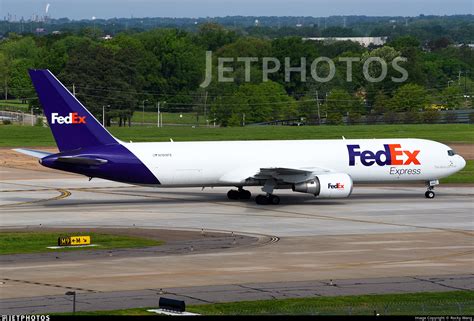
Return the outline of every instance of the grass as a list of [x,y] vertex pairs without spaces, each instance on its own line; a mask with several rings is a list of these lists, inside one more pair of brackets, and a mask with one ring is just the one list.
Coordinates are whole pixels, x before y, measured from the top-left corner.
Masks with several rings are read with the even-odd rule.
[[[162,128],[137,126],[133,127],[110,127],[112,134],[125,141],[143,142],[158,141],[167,141],[171,138],[176,141],[199,141],[222,140],[259,140],[280,139],[284,140],[295,139],[340,139],[343,135],[347,138],[421,138],[434,140],[442,142],[457,142],[474,143],[474,130],[472,125],[466,124],[436,124],[434,125],[385,125],[329,126],[304,126],[298,127],[276,126],[256,126],[221,128],[208,128],[202,127],[194,128],[190,126],[166,127]],[[12,125],[0,125],[0,147],[56,146],[49,128]]]
[[[406,294],[395,294],[327,297],[318,297],[289,299],[250,301],[188,306],[187,311],[207,315],[350,315],[373,315],[374,311],[382,315],[472,315],[474,311],[474,291],[452,291],[450,292],[426,292]],[[154,315],[146,310],[151,308],[129,309],[109,311],[80,312],[79,315]]]
[[26,104],[24,103],[20,100],[0,100],[0,108],[3,110],[7,110],[16,112],[17,111],[29,112],[30,111],[29,106],[26,102]]
[[[19,254],[47,252],[86,250],[97,250],[123,248],[128,248],[145,247],[162,245],[164,242],[155,240],[137,237],[97,233],[81,232],[66,233],[36,232],[2,232],[0,235],[0,255],[11,254]],[[58,237],[61,236],[68,236],[91,235],[91,244],[97,244],[100,246],[92,247],[54,249],[48,249],[47,246],[56,246]]]
[[[195,113],[177,113],[161,112],[163,124],[182,124],[195,125],[197,122]],[[147,112],[143,113],[137,110],[134,113],[132,117],[132,122],[140,123],[143,121],[146,123],[153,124],[157,124],[157,112]],[[204,116],[200,115],[199,118],[199,124],[203,125],[207,124],[206,123]]]
[[461,183],[459,184],[466,183],[474,183],[474,160],[467,160],[467,164],[463,170],[453,175],[448,177],[441,180],[440,181],[441,184],[446,183]]

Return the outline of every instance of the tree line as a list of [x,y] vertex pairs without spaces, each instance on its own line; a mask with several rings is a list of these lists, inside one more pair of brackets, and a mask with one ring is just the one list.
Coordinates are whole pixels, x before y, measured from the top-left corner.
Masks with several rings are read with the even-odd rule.
[[101,29],[104,34],[116,34],[120,32],[141,32],[158,28],[177,28],[195,33],[203,24],[212,23],[218,24],[244,35],[274,38],[288,36],[312,37],[361,36],[387,36],[393,38],[398,36],[411,35],[425,42],[445,37],[456,43],[466,43],[471,42],[474,36],[474,16],[471,14],[446,16],[422,15],[410,17],[394,16],[356,16],[352,15],[342,16],[315,17],[309,16],[239,16],[184,18],[158,17],[94,19],[73,20],[66,18],[52,19],[48,17],[34,21],[8,16],[6,20],[0,21],[0,37],[11,32],[20,33],[34,33],[38,29],[42,33],[50,33],[54,31],[63,31],[76,33],[87,27],[95,27]]
[[[172,28],[158,28],[140,32],[119,32],[110,40],[102,40],[103,33],[99,28],[87,27],[75,32],[41,36],[10,33],[0,44],[0,94],[6,99],[24,99],[34,106],[39,105],[27,73],[28,68],[48,68],[70,89],[75,91],[76,95],[96,115],[100,117],[103,109],[107,110],[107,122],[113,119],[121,125],[129,124],[133,112],[144,110],[155,111],[158,102],[164,112],[195,112],[197,116],[216,122],[223,126],[234,126],[251,123],[302,117],[312,119],[324,117],[336,123],[344,116],[381,115],[391,112],[416,112],[424,110],[467,108],[472,107],[474,51],[467,46],[455,46],[443,37],[433,40],[429,48],[423,40],[413,36],[395,36],[383,47],[364,47],[354,42],[334,42],[304,41],[300,36],[284,36],[272,38],[256,35],[250,35],[213,23],[204,23],[195,31]],[[213,51],[213,67],[218,66],[218,57],[255,57],[260,61],[265,57],[274,57],[283,63],[287,57],[293,67],[298,67],[303,56],[310,62],[322,56],[337,60],[342,57],[356,57],[361,61],[353,64],[353,78],[347,82],[346,67],[337,63],[334,78],[327,82],[318,82],[311,78],[303,82],[296,72],[286,81],[284,67],[269,75],[268,81],[262,81],[262,63],[252,64],[248,71],[242,63],[232,64],[233,70],[227,74],[234,78],[234,82],[218,82],[215,67],[213,80],[207,88],[199,87],[205,77],[206,51]],[[408,80],[400,84],[390,80],[396,71],[390,69],[385,80],[375,83],[367,82],[363,75],[363,62],[372,57],[380,57],[389,62],[398,55],[408,60],[401,64],[408,74]],[[374,63],[369,71],[376,76],[380,71]],[[328,72],[327,66],[321,63],[319,71],[322,75]],[[310,74],[309,63],[306,74]]]

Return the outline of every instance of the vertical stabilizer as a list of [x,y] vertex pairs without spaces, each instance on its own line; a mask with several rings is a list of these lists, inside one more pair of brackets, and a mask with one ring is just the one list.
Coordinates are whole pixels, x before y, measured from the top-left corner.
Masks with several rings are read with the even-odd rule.
[[30,76],[44,111],[46,117],[60,152],[74,150],[80,148],[114,144],[118,142],[97,120],[67,89],[49,70],[29,70]]

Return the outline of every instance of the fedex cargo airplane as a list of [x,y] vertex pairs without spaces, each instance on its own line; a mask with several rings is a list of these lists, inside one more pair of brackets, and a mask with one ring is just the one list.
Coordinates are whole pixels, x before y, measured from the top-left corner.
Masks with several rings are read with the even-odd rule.
[[449,147],[434,141],[418,139],[351,139],[327,140],[248,141],[127,143],[115,138],[97,120],[60,82],[49,70],[29,70],[31,78],[60,152],[55,154],[25,149],[16,149],[16,151],[39,158],[39,162],[44,166],[59,170],[81,174],[91,178],[99,178],[136,185],[162,187],[204,187],[225,186],[236,187],[226,194],[232,200],[246,200],[251,198],[251,193],[243,188],[247,186],[261,186],[264,193],[255,198],[257,204],[279,204],[280,198],[273,193],[277,189],[291,189],[296,192],[311,194],[319,198],[345,198],[350,196],[355,182],[400,182],[423,181],[427,184],[426,198],[435,198],[434,187],[440,180],[463,169],[467,162]]

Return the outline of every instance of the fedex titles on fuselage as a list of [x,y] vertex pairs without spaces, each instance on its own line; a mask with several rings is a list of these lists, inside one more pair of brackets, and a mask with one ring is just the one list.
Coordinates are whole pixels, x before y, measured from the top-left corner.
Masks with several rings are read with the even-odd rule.
[[374,165],[379,166],[383,166],[390,165],[389,175],[421,175],[421,168],[404,168],[398,166],[408,166],[412,165],[417,166],[421,165],[420,161],[417,158],[421,150],[414,150],[412,151],[403,149],[400,144],[384,144],[382,149],[377,151],[365,150],[361,150],[359,144],[347,145],[349,156],[349,166],[356,166],[356,159],[360,159],[360,163],[364,166],[369,167]]

